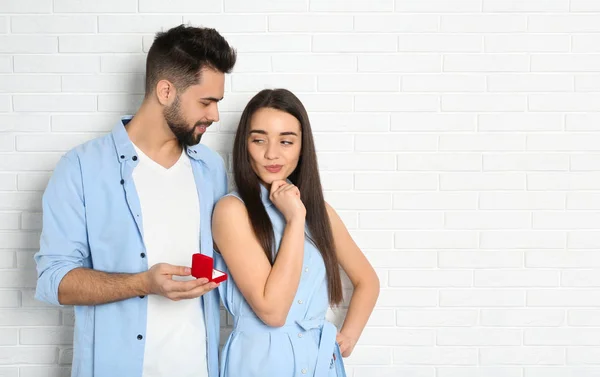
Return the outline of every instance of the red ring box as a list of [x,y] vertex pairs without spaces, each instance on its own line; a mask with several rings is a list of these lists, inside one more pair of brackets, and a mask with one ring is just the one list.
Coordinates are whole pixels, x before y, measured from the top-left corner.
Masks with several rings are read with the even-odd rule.
[[191,275],[196,278],[207,278],[211,282],[219,283],[226,280],[228,277],[226,273],[219,270],[213,269],[213,258],[200,253],[196,253],[192,255],[192,260]]

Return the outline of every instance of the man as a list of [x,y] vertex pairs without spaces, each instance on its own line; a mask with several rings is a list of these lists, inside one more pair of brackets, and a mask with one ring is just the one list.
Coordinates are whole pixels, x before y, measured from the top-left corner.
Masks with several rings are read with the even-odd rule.
[[69,151],[58,164],[43,196],[43,226],[39,251],[35,256],[38,272],[36,298],[55,305],[74,305],[76,318],[72,375],[80,377],[125,376],[129,377],[184,376],[218,377],[219,301],[215,283],[189,277],[192,254],[199,252],[212,256],[211,215],[214,203],[227,191],[226,173],[222,158],[199,142],[207,127],[219,119],[217,104],[224,95],[224,75],[232,70],[236,60],[236,53],[216,30],[181,26],[157,34],[148,54],[146,65],[146,96],[135,117],[123,117],[108,135],[92,140]]

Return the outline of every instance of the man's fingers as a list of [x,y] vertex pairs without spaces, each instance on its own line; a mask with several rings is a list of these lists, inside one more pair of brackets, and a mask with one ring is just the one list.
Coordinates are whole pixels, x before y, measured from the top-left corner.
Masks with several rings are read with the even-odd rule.
[[208,292],[212,290],[218,286],[219,285],[213,282],[212,282],[200,286],[196,288],[189,291],[183,292],[178,293],[176,296],[177,299],[191,299],[199,297]]
[[161,270],[159,270],[161,274],[169,275],[186,276],[190,276],[191,274],[191,270],[189,267],[172,265],[168,264],[161,264],[160,269]]
[[165,283],[165,289],[167,293],[172,292],[188,292],[193,290],[208,283],[208,279],[204,278],[199,279],[187,281],[180,281],[170,280]]

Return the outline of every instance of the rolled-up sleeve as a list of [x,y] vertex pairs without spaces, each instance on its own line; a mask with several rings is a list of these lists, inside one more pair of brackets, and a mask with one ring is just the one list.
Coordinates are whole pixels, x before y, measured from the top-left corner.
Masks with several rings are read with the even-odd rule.
[[43,222],[40,240],[40,249],[34,256],[37,268],[38,277],[35,298],[46,303],[57,305],[61,305],[58,300],[58,288],[61,281],[68,272],[74,269],[88,264],[86,260],[90,257],[87,233],[85,203],[81,170],[79,159],[75,153],[70,152],[59,161],[51,177],[42,199]]

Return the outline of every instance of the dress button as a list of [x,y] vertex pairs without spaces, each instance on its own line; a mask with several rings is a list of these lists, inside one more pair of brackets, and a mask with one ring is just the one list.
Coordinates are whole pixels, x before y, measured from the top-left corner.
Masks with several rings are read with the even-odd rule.
[[303,301],[302,300],[298,300],[298,304],[303,304]]
[[301,372],[302,374],[306,374],[307,372],[307,370],[306,369],[302,369]]
[[143,337],[140,333],[137,337],[138,340],[142,340],[143,338]]
[[145,258],[145,253],[142,252],[140,255],[141,258]]

